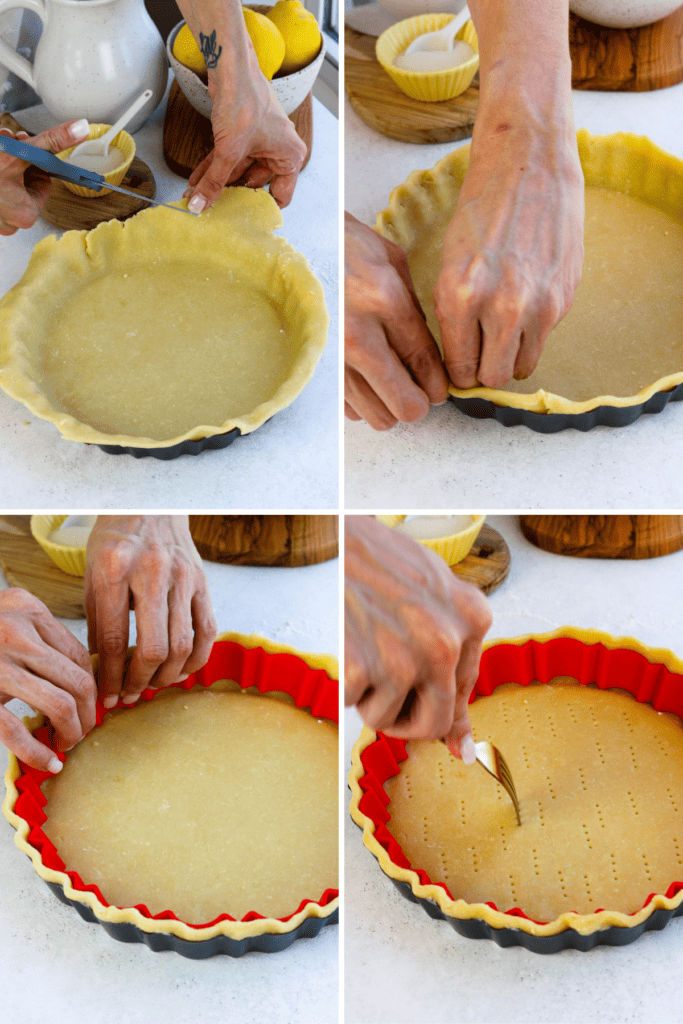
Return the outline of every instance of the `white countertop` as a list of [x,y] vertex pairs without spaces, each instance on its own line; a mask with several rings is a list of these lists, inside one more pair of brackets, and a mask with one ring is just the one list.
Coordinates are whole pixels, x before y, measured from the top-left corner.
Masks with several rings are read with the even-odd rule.
[[[292,404],[252,434],[238,439],[225,450],[209,451],[167,462],[106,454],[97,447],[63,440],[55,426],[31,414],[25,407],[0,391],[0,506],[7,509],[32,507],[35,511],[53,508],[114,509],[144,506],[149,509],[200,509],[338,508],[338,419],[338,215],[336,203],[338,174],[338,120],[314,98],[314,138],[311,161],[301,174],[292,204],[283,211],[284,224],[280,232],[306,258],[323,285],[331,320],[328,344],[309,384]],[[136,135],[137,154],[153,169],[159,201],[178,200],[187,184],[167,168],[161,151],[165,100],[152,118]],[[15,284],[23,274],[35,243],[57,230],[40,218],[33,228],[0,240],[0,296]],[[39,107],[17,113],[17,119],[32,132],[48,127],[45,109]]]
[[[420,906],[405,901],[380,869],[374,857],[363,846],[361,832],[346,813],[345,832],[345,1018],[348,1024],[473,1024],[566,1024],[672,1024],[683,1020],[679,989],[670,982],[683,973],[683,919],[675,918],[661,932],[647,932],[633,944],[620,948],[600,946],[586,954],[572,949],[546,957],[519,947],[503,949],[490,940],[469,940],[456,934],[447,923],[431,920]],[[631,635],[653,646],[668,647],[683,655],[683,626],[680,597],[683,551],[661,558],[637,562],[568,558],[545,553],[526,542],[514,517],[493,517],[487,521],[502,533],[511,550],[511,569],[507,581],[489,597],[494,618],[491,638],[546,631],[565,625],[600,628],[614,635]],[[346,709],[345,740],[347,770],[362,723],[355,709]]]
[[[101,926],[84,922],[73,909],[60,903],[33,870],[30,860],[15,847],[13,827],[0,817],[0,983],[3,1024],[72,1024],[75,1019],[100,1024],[182,1024],[197,1020],[205,1024],[263,1024],[265,1020],[290,1024],[334,1024],[338,1015],[338,926],[325,926],[316,938],[297,940],[288,949],[276,954],[249,953],[238,959],[222,956],[196,962],[171,952],[155,953],[142,944],[123,944],[109,937]],[[262,568],[205,563],[219,629],[258,633],[304,650],[338,654],[338,560],[301,568]],[[85,643],[85,620],[62,620]],[[14,700],[7,706],[22,714],[30,713],[25,706]],[[7,586],[0,574],[0,590]]]
[[[427,508],[482,506],[492,509],[674,508],[683,505],[683,479],[679,470],[683,449],[683,405],[672,402],[660,415],[645,415],[629,427],[615,429],[601,426],[585,433],[571,429],[552,435],[541,435],[523,426],[506,428],[494,420],[472,420],[450,404],[432,410],[426,421],[378,433],[361,423],[346,422],[345,508],[354,509],[418,507]],[[378,212],[386,207],[389,193],[416,169],[427,169],[460,144],[412,145],[389,139],[366,126],[346,101],[345,192],[347,209],[371,226]],[[683,158],[683,88],[683,83],[665,90],[643,93],[574,92],[575,125],[603,135],[622,130],[646,135],[667,151]]]

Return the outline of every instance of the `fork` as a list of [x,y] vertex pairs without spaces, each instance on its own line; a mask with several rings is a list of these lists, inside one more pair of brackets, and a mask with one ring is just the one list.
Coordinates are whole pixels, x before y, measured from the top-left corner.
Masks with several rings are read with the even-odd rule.
[[486,771],[490,773],[503,787],[511,798],[516,814],[518,825],[521,825],[521,820],[519,802],[510,770],[502,754],[494,745],[487,741],[475,742],[476,759]]

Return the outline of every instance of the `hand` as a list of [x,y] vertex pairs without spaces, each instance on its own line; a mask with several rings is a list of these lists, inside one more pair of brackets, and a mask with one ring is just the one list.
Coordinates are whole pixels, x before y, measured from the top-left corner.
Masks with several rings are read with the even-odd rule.
[[481,384],[498,388],[513,378],[522,379],[533,373],[551,329],[568,313],[582,271],[584,183],[573,131],[570,141],[551,127],[536,130],[527,126],[505,130],[472,148],[472,158],[444,244],[443,266],[435,291],[435,308],[440,323],[446,368],[454,385],[462,390]]
[[354,420],[364,419],[376,430],[387,430],[399,421],[412,422],[423,419],[429,413],[431,405],[445,402],[447,397],[447,380],[437,346],[426,324],[423,313],[413,287],[405,254],[395,243],[385,239],[347,213],[345,247],[346,272],[345,289],[345,411],[348,418]]
[[13,698],[22,700],[35,710],[43,713],[54,729],[56,744],[60,750],[68,750],[83,738],[95,725],[96,688],[89,654],[69,630],[54,618],[43,603],[24,590],[14,588],[0,592],[0,740],[23,762],[39,770],[55,773],[61,770],[61,763],[52,751],[33,736],[22,722],[4,706]]
[[467,702],[478,675],[483,639],[492,621],[486,600],[478,589],[458,579],[440,557],[410,538],[388,528],[371,517],[346,517],[345,703],[355,704],[367,726],[399,738],[447,739],[450,751],[471,764],[475,758]]
[[[48,198],[51,186],[51,179],[46,173],[24,161],[0,151],[0,235],[10,236],[20,229],[30,228],[35,222]],[[53,153],[59,153],[87,137],[90,131],[87,120],[81,119],[63,124],[30,138],[30,144]],[[0,134],[23,140],[29,140],[29,134],[20,130],[15,137],[9,129],[0,128]]]
[[[115,706],[120,696],[125,704],[133,704],[147,686],[162,688],[183,679],[206,664],[216,633],[216,626],[202,563],[190,536],[187,516],[133,516],[99,516],[88,540],[85,585],[85,603],[90,651],[99,653],[98,689],[105,708]],[[137,645],[130,663],[126,669],[130,605],[135,610]]]
[[199,212],[212,204],[225,185],[243,179],[247,187],[260,188],[270,182],[270,193],[280,207],[285,207],[291,202],[300,170],[306,157],[307,148],[279,103],[271,86],[256,65],[250,73],[240,76],[238,89],[221,80],[217,75],[209,75],[209,93],[213,101],[212,120],[215,148],[191,174],[185,196],[192,195],[188,205],[193,212]]

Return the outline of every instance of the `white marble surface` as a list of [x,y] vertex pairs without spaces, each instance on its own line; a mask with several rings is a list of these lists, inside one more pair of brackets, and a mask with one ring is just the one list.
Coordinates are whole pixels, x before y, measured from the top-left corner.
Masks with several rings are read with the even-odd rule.
[[[432,921],[421,908],[403,899],[363,845],[362,835],[347,813],[345,827],[346,932],[345,937],[345,1018],[348,1024],[464,1024],[530,1024],[592,1022],[599,1024],[672,1024],[683,1020],[678,986],[670,984],[683,970],[683,919],[673,919],[662,932],[648,932],[631,945],[620,948],[600,946],[587,954],[572,950],[545,957],[515,946],[504,950],[491,941],[463,939],[444,922]],[[683,618],[679,599],[683,552],[642,562],[571,559],[542,552],[525,541],[514,517],[493,517],[487,521],[504,535],[512,554],[510,576],[490,598],[494,621],[489,636],[496,637],[547,631],[566,624],[600,628],[614,635],[631,635],[649,644],[671,648],[683,656]],[[362,723],[354,708],[345,712],[346,766]]]
[[[683,451],[683,406],[673,402],[659,415],[645,415],[629,427],[617,429],[602,426],[585,433],[571,429],[552,435],[541,435],[521,426],[507,429],[494,420],[471,420],[450,404],[436,409],[420,424],[399,426],[386,433],[375,433],[366,424],[346,423],[345,507],[362,509],[411,507],[434,508],[484,505],[490,509],[674,508],[683,505],[683,480],[678,469]],[[345,196],[347,208],[364,222],[374,224],[376,214],[385,207],[391,189],[404,181],[412,170],[429,168],[455,147],[451,144],[413,146],[391,140],[367,127],[346,102]],[[645,135],[676,156],[683,157],[683,84],[650,93],[573,92],[576,124],[600,135],[625,130]]]
[[[300,177],[292,204],[283,211],[284,223],[280,233],[306,257],[324,287],[331,320],[328,343],[312,379],[294,403],[256,431],[220,451],[210,451],[164,463],[152,458],[107,455],[97,447],[63,440],[54,425],[42,420],[0,390],[0,505],[6,509],[31,507],[37,510],[69,506],[87,509],[113,509],[133,507],[183,509],[188,507],[212,509],[337,508],[339,443],[338,392],[338,221],[337,206],[338,156],[338,121],[314,99],[314,141],[311,160]],[[161,146],[165,106],[163,102],[149,123],[136,134],[137,154],[152,168],[157,184],[157,200],[178,200],[187,184],[166,167]],[[33,228],[0,240],[0,296],[21,278],[35,243],[56,230],[41,218]],[[49,125],[43,107],[20,112],[16,118],[29,130],[38,131]]]
[[[101,927],[84,922],[73,909],[60,903],[34,872],[30,860],[14,846],[14,831],[3,816],[0,820],[0,970],[3,1021],[7,1024],[35,1024],[39,1021],[68,1024],[76,1019],[101,1024],[172,1024],[200,1020],[206,1024],[261,1024],[266,1021],[300,1024],[334,1024],[338,1016],[338,926],[325,926],[314,939],[300,940],[279,954],[250,953],[237,960],[224,956],[196,962],[170,952],[154,953],[141,944],[123,944],[109,937]],[[227,566],[204,562],[219,628],[260,634],[305,650],[338,654],[338,559],[318,565],[293,569]],[[85,620],[61,620],[85,643]],[[26,715],[28,708],[13,700],[10,709]],[[7,585],[0,574],[0,590]]]

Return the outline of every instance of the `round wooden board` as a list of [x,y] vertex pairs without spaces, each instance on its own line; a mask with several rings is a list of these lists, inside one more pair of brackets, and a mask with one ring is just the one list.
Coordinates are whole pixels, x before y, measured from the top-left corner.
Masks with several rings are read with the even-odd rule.
[[646,91],[668,87],[683,81],[683,6],[670,15],[653,24],[629,30],[612,29],[597,25],[570,14],[569,38],[572,61],[572,86],[577,89],[615,91]]
[[84,579],[66,574],[55,565],[31,535],[30,528],[30,516],[0,516],[0,567],[9,585],[23,588],[44,602],[50,611],[58,617],[74,619],[85,617],[83,599]]
[[[150,205],[141,198],[137,199],[112,191],[101,197],[81,197],[70,191],[63,182],[54,178],[49,198],[42,212],[42,216],[50,223],[59,228],[66,229],[90,230],[100,223],[113,219],[125,220]],[[156,193],[156,184],[150,168],[139,158],[135,157],[125,178],[121,183],[121,187],[131,190],[142,197],[154,198]]]
[[449,142],[471,136],[479,98],[478,75],[468,90],[454,99],[438,103],[421,102],[405,95],[395,84],[375,58],[375,38],[345,26],[345,89],[352,107],[365,123],[380,133],[403,142],[425,144]]
[[[186,179],[190,177],[192,172],[213,149],[213,135],[211,121],[200,113],[189,103],[175,79],[171,86],[165,117],[163,137],[163,152],[166,163],[173,172]],[[312,94],[308,93],[301,105],[289,116],[299,135],[306,144],[308,152],[303,167],[307,165],[311,155],[313,136]]]
[[190,515],[190,527],[193,539],[200,555],[208,560],[231,564],[297,567],[329,560],[338,557],[338,516],[332,515]]
[[509,574],[511,559],[509,548],[500,533],[485,523],[472,549],[464,560],[451,567],[451,571],[460,578],[474,584],[487,594],[491,593],[501,585]]
[[665,555],[683,548],[683,516],[615,515],[550,515],[544,516],[522,515],[519,520],[522,531],[529,541],[544,550],[561,555],[589,558],[642,559]]

